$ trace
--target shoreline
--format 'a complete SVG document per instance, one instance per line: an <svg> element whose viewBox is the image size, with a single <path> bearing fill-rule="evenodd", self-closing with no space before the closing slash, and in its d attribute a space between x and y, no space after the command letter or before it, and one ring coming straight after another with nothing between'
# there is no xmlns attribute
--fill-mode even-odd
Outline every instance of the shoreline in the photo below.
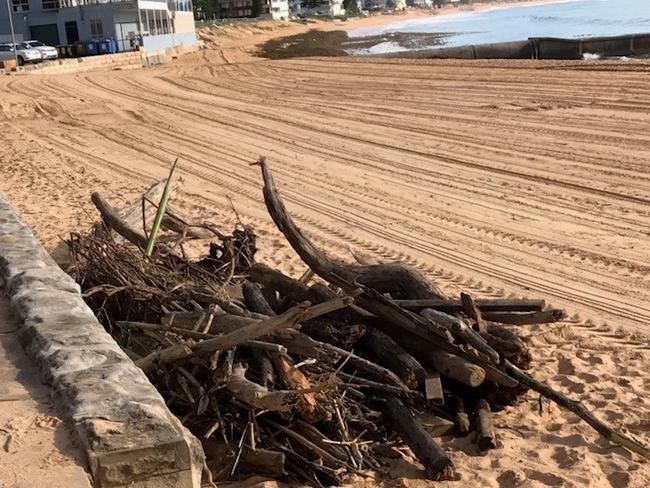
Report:
<svg viewBox="0 0 650 488"><path fill-rule="evenodd" d="M390 14L375 14L368 17L357 17L342 21L346 24L343 30L348 33L353 30L358 28L376 26L387 25L406 20L425 17L434 17L442 15L451 15L469 12L476 12L494 9L505 9L523 6L532 7L542 5L560 3L567 3L575 0L526 0L518 1L507 0L496 2L480 2L467 6L462 6L458 7L449 5L434 9L416 9L397 12ZM355 39L357 36L349 36Z"/></svg>
<svg viewBox="0 0 650 488"><path fill-rule="evenodd" d="M470 8L445 6L439 9L413 9L387 14L376 14L365 17L357 17L344 20L340 19L304 19L300 21L282 21L263 20L247 23L221 23L209 24L197 29L197 35L205 48L219 50L221 62L226 64L253 61L278 57L273 55L269 56L269 45L274 43L283 50L283 43L279 40L288 40L292 44L302 42L296 38L300 36L307 38L307 33L316 33L318 37L325 38L327 46L325 49L302 49L299 55L283 55L279 57L292 57L340 55L343 51L338 48L335 32L343 33L351 40L363 38L349 36L349 32L355 29L374 26L387 25L413 19L455 14L472 11L487 10L493 8L509 8L566 2L568 0L533 0L511 1L507 0L496 2L482 2L474 4ZM316 50L322 54L314 54Z"/></svg>

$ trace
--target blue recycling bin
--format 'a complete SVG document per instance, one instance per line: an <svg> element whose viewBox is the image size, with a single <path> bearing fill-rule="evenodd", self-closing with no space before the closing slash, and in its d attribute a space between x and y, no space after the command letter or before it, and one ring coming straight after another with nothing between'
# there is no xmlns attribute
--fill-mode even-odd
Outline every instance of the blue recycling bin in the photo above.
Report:
<svg viewBox="0 0 650 488"><path fill-rule="evenodd" d="M85 44L85 55L89 56L98 54L98 41L97 41L91 40L93 41L86 41Z"/></svg>
<svg viewBox="0 0 650 488"><path fill-rule="evenodd" d="M97 41L97 49L99 54L107 54L111 51L109 51L110 41L108 40L100 40L102 41Z"/></svg>
<svg viewBox="0 0 650 488"><path fill-rule="evenodd" d="M97 50L99 54L113 54L117 52L117 42L113 39L109 38L97 41Z"/></svg>

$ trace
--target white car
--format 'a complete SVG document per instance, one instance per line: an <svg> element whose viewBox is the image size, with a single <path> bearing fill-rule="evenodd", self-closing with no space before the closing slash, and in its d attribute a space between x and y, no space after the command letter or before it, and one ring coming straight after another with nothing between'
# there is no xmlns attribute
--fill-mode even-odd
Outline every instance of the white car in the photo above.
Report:
<svg viewBox="0 0 650 488"><path fill-rule="evenodd" d="M18 64L22 66L26 63L37 63L42 61L41 53L35 49L26 49L20 45L8 44L0 44L0 60L9 60L17 58Z"/></svg>
<svg viewBox="0 0 650 488"><path fill-rule="evenodd" d="M56 48L45 44L39 41L32 40L30 41L25 41L19 44L19 47L22 47L26 49L34 49L40 52L43 60L52 60L58 58L58 53Z"/></svg>

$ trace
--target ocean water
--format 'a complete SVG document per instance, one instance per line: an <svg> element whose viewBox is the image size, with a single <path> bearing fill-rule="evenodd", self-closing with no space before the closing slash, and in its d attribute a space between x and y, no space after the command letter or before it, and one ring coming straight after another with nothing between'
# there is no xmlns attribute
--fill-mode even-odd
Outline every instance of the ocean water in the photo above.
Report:
<svg viewBox="0 0 650 488"><path fill-rule="evenodd" d="M498 6L482 11L462 11L452 14L418 18L381 25L355 29L349 32L350 37L378 36L399 33L403 34L428 33L444 33L448 34L435 45L448 47L464 45L524 40L530 37L563 37L567 38L597 36L608 36L635 33L650 33L650 0L569 0L561 2L537 5L505 6ZM383 52L404 50L386 42L386 48ZM425 48L433 46L422 45L418 48Z"/></svg>

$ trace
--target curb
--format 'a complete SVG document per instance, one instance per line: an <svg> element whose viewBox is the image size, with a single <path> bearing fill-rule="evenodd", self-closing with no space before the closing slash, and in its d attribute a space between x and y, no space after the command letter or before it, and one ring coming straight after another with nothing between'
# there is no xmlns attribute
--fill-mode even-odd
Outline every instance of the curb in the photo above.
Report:
<svg viewBox="0 0 650 488"><path fill-rule="evenodd" d="M71 422L85 452L95 487L102 488L199 488L204 457L200 443L167 408L163 399L144 374L126 355L98 321L81 297L79 287L49 256L4 196L0 192L0 286L4 286L20 321L20 339L26 351L39 366L43 381L52 387L55 403L65 419Z"/></svg>

